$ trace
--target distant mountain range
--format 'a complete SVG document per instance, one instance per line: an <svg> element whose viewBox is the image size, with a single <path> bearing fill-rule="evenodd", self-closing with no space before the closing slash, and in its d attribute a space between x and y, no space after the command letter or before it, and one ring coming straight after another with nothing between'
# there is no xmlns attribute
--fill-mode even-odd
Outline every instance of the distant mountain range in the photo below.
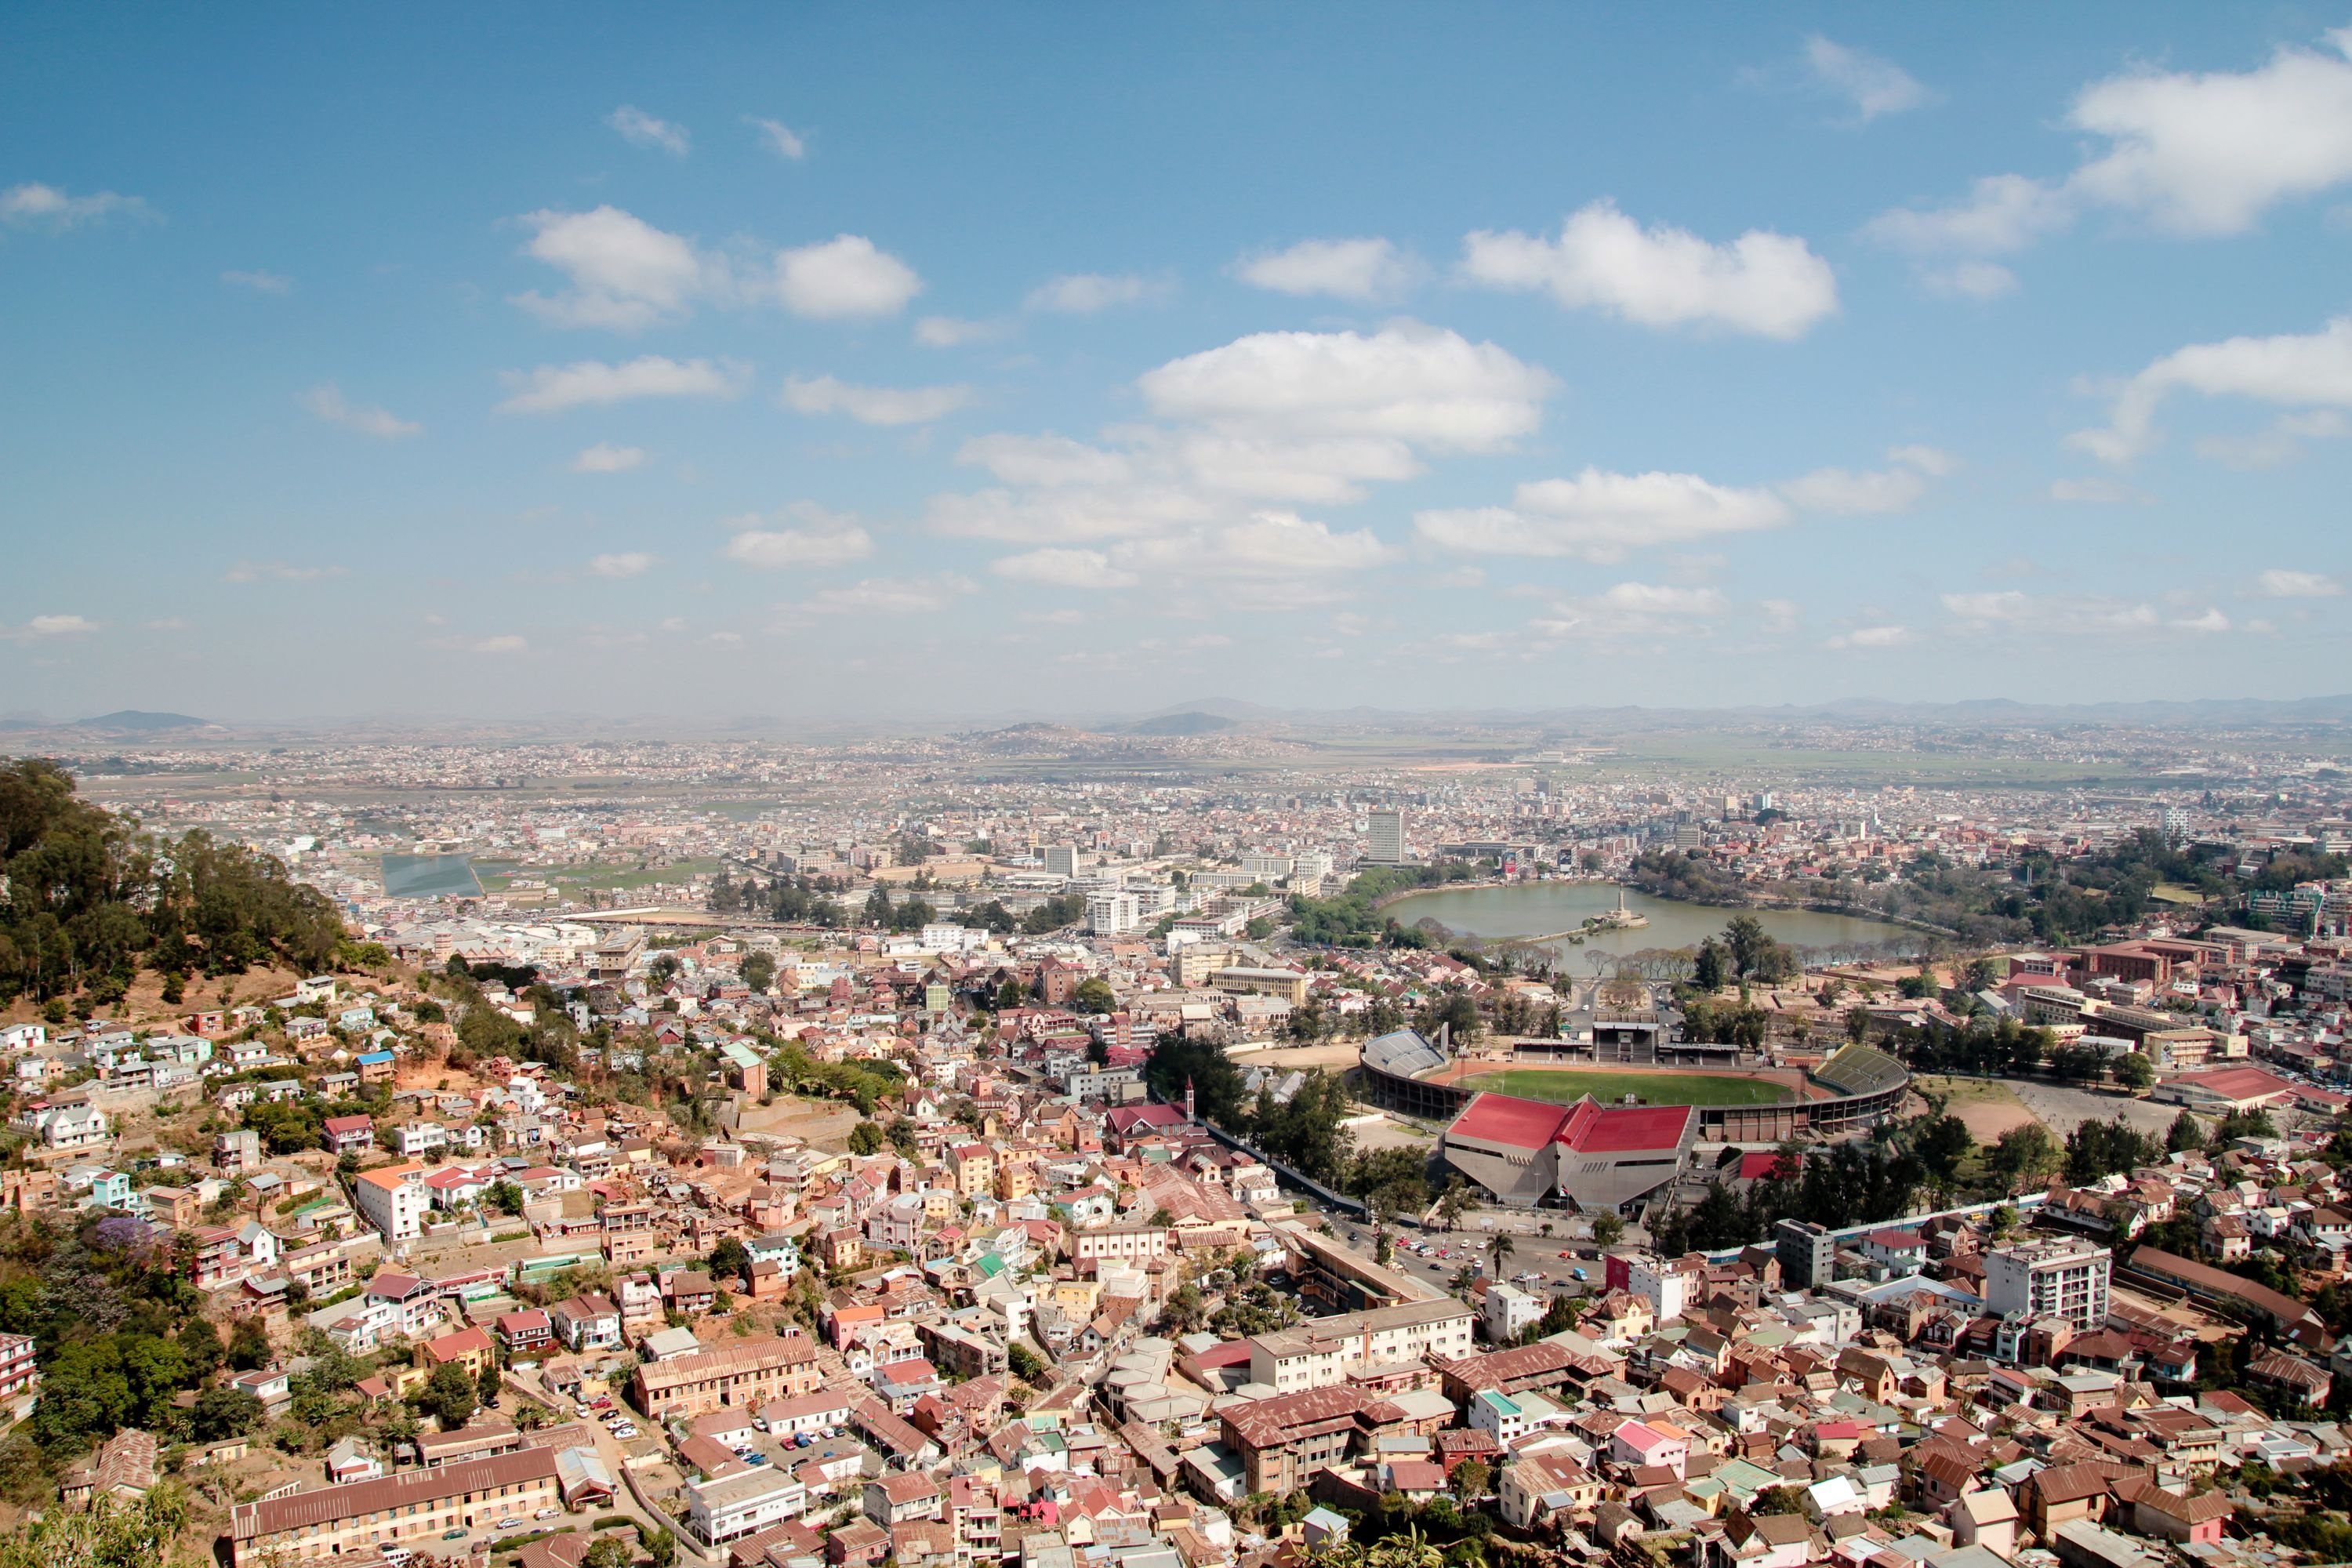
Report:
<svg viewBox="0 0 2352 1568"><path fill-rule="evenodd" d="M217 731L224 728L208 721L179 713L126 710L82 720L57 722L26 719L0 720L0 731L78 731L101 734L154 734L190 729Z"/></svg>

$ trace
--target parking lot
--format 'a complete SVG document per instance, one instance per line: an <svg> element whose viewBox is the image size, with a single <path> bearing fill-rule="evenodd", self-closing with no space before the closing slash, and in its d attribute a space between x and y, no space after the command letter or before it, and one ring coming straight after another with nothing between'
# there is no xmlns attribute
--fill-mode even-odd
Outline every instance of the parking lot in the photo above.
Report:
<svg viewBox="0 0 2352 1568"><path fill-rule="evenodd" d="M1596 1249L1588 1244L1512 1231L1512 1248L1503 1264L1504 1274L1535 1289L1566 1295L1580 1294L1594 1287L1601 1269ZM1491 1260L1489 1233L1475 1231L1391 1233L1394 1250L1390 1267L1444 1290L1465 1262L1486 1267ZM1334 1217L1334 1229L1352 1247L1369 1255L1374 1247L1370 1227L1351 1220Z"/></svg>

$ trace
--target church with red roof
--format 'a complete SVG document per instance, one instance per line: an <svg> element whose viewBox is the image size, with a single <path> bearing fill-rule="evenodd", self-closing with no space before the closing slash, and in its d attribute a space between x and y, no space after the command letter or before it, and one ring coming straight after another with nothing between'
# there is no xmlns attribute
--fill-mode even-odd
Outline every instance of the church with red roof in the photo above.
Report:
<svg viewBox="0 0 2352 1568"><path fill-rule="evenodd" d="M1525 1205L1570 1203L1582 1211L1623 1211L1681 1173L1696 1136L1699 1118L1694 1107L1603 1106L1589 1095L1568 1106L1486 1092L1475 1095L1446 1131L1442 1146L1445 1162L1499 1202Z"/></svg>

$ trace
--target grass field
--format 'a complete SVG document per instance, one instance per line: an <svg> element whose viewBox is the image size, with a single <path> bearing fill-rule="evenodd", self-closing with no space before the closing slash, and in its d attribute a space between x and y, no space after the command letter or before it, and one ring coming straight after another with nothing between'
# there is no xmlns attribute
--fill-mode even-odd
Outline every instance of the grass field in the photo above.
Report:
<svg viewBox="0 0 2352 1568"><path fill-rule="evenodd" d="M1652 1104L1712 1106L1773 1105L1790 1098L1781 1085L1764 1079L1701 1074L1617 1072L1590 1069L1508 1068L1465 1079L1465 1086L1534 1100L1569 1104L1589 1093L1602 1102L1612 1102L1631 1093Z"/></svg>

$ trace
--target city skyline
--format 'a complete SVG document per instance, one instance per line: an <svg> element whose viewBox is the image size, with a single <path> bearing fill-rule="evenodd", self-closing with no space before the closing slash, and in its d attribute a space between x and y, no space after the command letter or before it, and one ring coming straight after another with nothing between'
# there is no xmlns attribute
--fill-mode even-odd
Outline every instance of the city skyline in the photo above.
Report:
<svg viewBox="0 0 2352 1568"><path fill-rule="evenodd" d="M1190 10L1082 18L947 11L580 15L563 35L465 14L122 17L32 8L0 73L0 274L14 569L0 604L1 717L170 709L231 722L383 713L873 716L1157 711L1218 691L1282 709L1711 708L1845 700L2104 701L2333 694L2343 558L2330 508L2352 410L2352 320L2330 275L2352 184L2352 32L2339 16L2175 7L1953 19L1817 8L1638 18L1517 11Z"/></svg>

